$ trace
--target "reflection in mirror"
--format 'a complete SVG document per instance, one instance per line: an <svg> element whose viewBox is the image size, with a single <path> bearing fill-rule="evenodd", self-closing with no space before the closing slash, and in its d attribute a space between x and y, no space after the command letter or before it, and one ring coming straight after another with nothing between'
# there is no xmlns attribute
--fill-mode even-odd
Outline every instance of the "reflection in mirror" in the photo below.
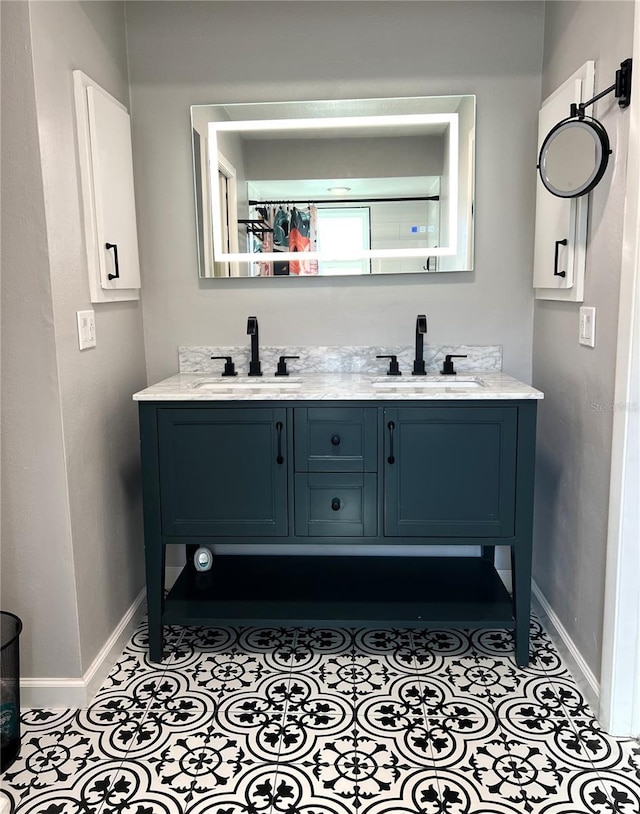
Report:
<svg viewBox="0 0 640 814"><path fill-rule="evenodd" d="M199 264L201 277L316 276L472 270L473 266L473 233L475 97L469 96L195 106L191 110Z"/></svg>
<svg viewBox="0 0 640 814"><path fill-rule="evenodd" d="M539 170L541 179L545 187L553 194L559 197L570 198L584 195L591 191L601 179L606 169L610 152L608 134L598 120L587 118L580 119L568 118L555 125L545 139L542 145L539 158Z"/></svg>

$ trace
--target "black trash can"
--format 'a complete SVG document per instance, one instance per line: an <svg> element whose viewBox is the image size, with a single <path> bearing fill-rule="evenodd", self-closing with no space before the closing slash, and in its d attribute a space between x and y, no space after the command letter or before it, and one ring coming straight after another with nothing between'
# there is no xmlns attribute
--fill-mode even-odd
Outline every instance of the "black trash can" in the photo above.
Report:
<svg viewBox="0 0 640 814"><path fill-rule="evenodd" d="M11 765L18 755L20 747L20 703L19 662L19 638L22 628L22 622L16 615L0 610L0 772L4 772Z"/></svg>

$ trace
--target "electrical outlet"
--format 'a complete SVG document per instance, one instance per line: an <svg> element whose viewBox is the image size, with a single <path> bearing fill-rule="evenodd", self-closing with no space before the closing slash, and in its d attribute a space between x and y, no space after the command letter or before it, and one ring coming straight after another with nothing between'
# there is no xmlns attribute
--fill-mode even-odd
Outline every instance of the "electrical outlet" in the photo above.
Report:
<svg viewBox="0 0 640 814"><path fill-rule="evenodd" d="M593 307L581 307L579 319L579 344L591 347L595 347L595 329L596 309Z"/></svg>
<svg viewBox="0 0 640 814"><path fill-rule="evenodd" d="M77 311L77 321L79 349L82 350L96 346L95 312L93 310Z"/></svg>

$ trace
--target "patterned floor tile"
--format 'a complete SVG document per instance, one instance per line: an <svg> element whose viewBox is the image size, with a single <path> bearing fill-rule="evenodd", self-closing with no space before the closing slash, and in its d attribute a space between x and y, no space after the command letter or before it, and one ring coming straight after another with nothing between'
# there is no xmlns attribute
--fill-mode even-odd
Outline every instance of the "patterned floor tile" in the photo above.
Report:
<svg viewBox="0 0 640 814"><path fill-rule="evenodd" d="M564 675L566 670L551 641L537 621L532 620L530 627L529 660L527 667L519 667L518 671L527 676L544 676L552 674ZM514 665L514 646L515 641L514 632L510 630L488 630L475 630L469 632L470 650L476 653L479 657L488 656Z"/></svg>
<svg viewBox="0 0 640 814"><path fill-rule="evenodd" d="M215 713L215 705L207 694L189 687L185 679L176 674L166 675L150 703L134 739L129 757L140 759L148 759L157 750L163 747L164 743L174 735L183 735L209 723Z"/></svg>
<svg viewBox="0 0 640 814"><path fill-rule="evenodd" d="M274 655L274 668L279 669L288 667L289 654L296 637L296 628L251 628L209 627L191 627L185 628L184 636L180 641L170 661L173 666L187 666L203 655L212 654L229 654L241 652L252 655Z"/></svg>
<svg viewBox="0 0 640 814"><path fill-rule="evenodd" d="M603 784L605 797L601 794L594 796L593 805L597 814L615 812L615 814L640 814L640 787L636 779L621 772L611 771L599 771L599 778Z"/></svg>
<svg viewBox="0 0 640 814"><path fill-rule="evenodd" d="M270 814L275 810L275 804L284 799L287 805L290 801L287 790L282 784L278 786L277 770L276 766L261 765L240 773L224 784L215 785L202 794L199 793L200 783L207 782L198 778L194 787L194 801L184 810L184 814L256 814ZM291 807L282 809L289 814L295 814Z"/></svg>
<svg viewBox="0 0 640 814"><path fill-rule="evenodd" d="M446 630L192 627L165 628L165 658L160 665L147 661L147 624L140 625L92 704L87 710L26 710L22 717L22 751L2 780L16 814L495 814L640 814L640 741L610 737L601 729L545 632L534 618L531 624L531 664L523 670L514 664L512 632L497 630Z"/></svg>
<svg viewBox="0 0 640 814"><path fill-rule="evenodd" d="M397 798L401 795L401 785L404 778L420 769L433 770L427 747L419 764L407 758L399 748L399 740L392 738L373 737L355 725L352 730L337 736L325 738L317 736L314 750L304 759L297 762L286 763L281 758L278 763L278 783L289 785L288 795L294 803L293 811L311 811L322 801L328 811L345 811L366 812L373 802ZM290 811L274 805L274 811Z"/></svg>
<svg viewBox="0 0 640 814"><path fill-rule="evenodd" d="M150 703L157 695L160 690L165 670L161 668L156 670L149 669L141 670L138 674L134 670L130 677L117 684L109 679L92 700L92 706L110 707L114 709L138 709L143 711L147 709Z"/></svg>
<svg viewBox="0 0 640 814"><path fill-rule="evenodd" d="M115 768L123 761L136 737L145 713L141 710L106 710L97 707L86 710L30 711L23 716L21 748L18 758L3 776L3 781L13 793L17 802L22 802L39 796L54 786L61 789L73 786L81 775L105 763Z"/></svg>
<svg viewBox="0 0 640 814"><path fill-rule="evenodd" d="M434 657L451 656L459 656L467 653L471 648L469 636L469 632L465 630L413 629L411 635L414 647L419 651Z"/></svg>
<svg viewBox="0 0 640 814"><path fill-rule="evenodd" d="M637 739L630 739L622 741L620 745L622 753L622 757L621 762L618 768L623 772L635 779L640 787L640 738Z"/></svg>
<svg viewBox="0 0 640 814"><path fill-rule="evenodd" d="M220 729L233 737L243 741L245 750L254 760L264 763L276 762L285 736L283 725L285 712L288 702L288 681L282 677L276 676L264 680L252 690L235 694L224 699L217 708L215 718Z"/></svg>
<svg viewBox="0 0 640 814"><path fill-rule="evenodd" d="M531 678L528 673L515 665L511 659L480 654L473 649L464 654L446 658L438 672L420 678L427 688L437 676L437 681L446 685L448 694L452 699L460 701L483 701L495 708L502 700L515 694L524 694L527 683Z"/></svg>
<svg viewBox="0 0 640 814"><path fill-rule="evenodd" d="M310 654L333 654L350 652L357 648L356 638L357 630L350 628L296 628L296 646ZM392 631L386 631L388 636Z"/></svg>
<svg viewBox="0 0 640 814"><path fill-rule="evenodd" d="M167 678L174 677L184 679L190 689L207 694L213 704L228 696L243 692L261 683L269 677L277 677L288 682L289 678L289 669L274 665L267 655L260 653L249 653L241 650L225 653L209 653L192 656L188 663L170 663L165 674Z"/></svg>
<svg viewBox="0 0 640 814"><path fill-rule="evenodd" d="M320 692L336 694L349 701L354 705L363 699L378 694L387 694L389 688L407 671L399 667L384 654L372 655L358 651L357 652L318 657L313 664L308 666L304 674L293 671L291 680L292 686L312 680Z"/></svg>
<svg viewBox="0 0 640 814"><path fill-rule="evenodd" d="M115 699L128 707L146 707L166 667L166 662L170 659L183 635L182 627L164 626L164 663L153 663L148 658L148 627L146 621L141 622L102 686L91 703L98 704Z"/></svg>
<svg viewBox="0 0 640 814"><path fill-rule="evenodd" d="M192 728L180 734L168 731L159 731L155 747L146 757L144 761L135 760L149 768L150 772L146 787L148 791L169 793L172 798L180 802L183 808L206 795L231 783L246 770L261 762L251 755L243 738L235 738L222 730L212 713L208 720L201 721ZM124 765L129 766L131 762L128 758Z"/></svg>
<svg viewBox="0 0 640 814"><path fill-rule="evenodd" d="M549 677L549 682L552 690L556 694L566 713L569 718L594 718L593 713L588 702L567 670L564 675L555 675Z"/></svg>
<svg viewBox="0 0 640 814"><path fill-rule="evenodd" d="M545 740L514 736L505 730L480 743L470 745L466 761L454 771L466 778L474 786L477 803L472 802L470 810L475 812L478 803L496 796L512 807L514 811L536 814L549 811L559 814L563 811L582 812L595 810L590 808L592 796L605 793L604 782L593 766L576 768L577 761L572 758L568 759L565 753L557 747L553 734Z"/></svg>
<svg viewBox="0 0 640 814"><path fill-rule="evenodd" d="M276 777L277 791L273 803L272 814L355 814L403 814L407 812L425 813L426 809L405 807L406 790L417 777L423 777L426 783L436 783L435 773L428 769L408 769L398 766L371 774L367 763L363 758L362 769L355 780L352 776L358 764L340 766L340 772L312 775L299 765L280 766Z"/></svg>
<svg viewBox="0 0 640 814"><path fill-rule="evenodd" d="M16 807L15 814L77 814L87 812L91 814L109 814L116 811L123 814L132 814L137 810L145 810L142 806L156 814L182 814L181 808L166 795L159 800L144 793L145 780L149 773L148 769L141 765L130 771L122 771L122 761L102 761L73 776L68 783L49 786L42 794L30 795ZM132 808L126 804L134 798L136 802Z"/></svg>
<svg viewBox="0 0 640 814"><path fill-rule="evenodd" d="M603 787L595 772L573 773L565 777L565 783L560 793L550 784L547 791L542 785L537 789L531 783L532 789L528 790L526 780L503 782L499 776L492 788L480 787L476 781L459 771L449 770L437 770L438 798L434 798L433 790L424 800L424 808L411 809L411 814L440 814L444 812L448 814L605 814L590 807L588 800L592 794L602 793Z"/></svg>

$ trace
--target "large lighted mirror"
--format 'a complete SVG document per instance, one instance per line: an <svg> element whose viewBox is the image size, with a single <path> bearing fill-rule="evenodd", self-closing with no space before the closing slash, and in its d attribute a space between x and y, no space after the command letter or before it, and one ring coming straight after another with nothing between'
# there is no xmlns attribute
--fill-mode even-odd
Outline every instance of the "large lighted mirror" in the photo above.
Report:
<svg viewBox="0 0 640 814"><path fill-rule="evenodd" d="M473 269L475 96L450 96L336 101L215 105L198 105L191 108L199 265L200 277L271 277L461 271Z"/></svg>

